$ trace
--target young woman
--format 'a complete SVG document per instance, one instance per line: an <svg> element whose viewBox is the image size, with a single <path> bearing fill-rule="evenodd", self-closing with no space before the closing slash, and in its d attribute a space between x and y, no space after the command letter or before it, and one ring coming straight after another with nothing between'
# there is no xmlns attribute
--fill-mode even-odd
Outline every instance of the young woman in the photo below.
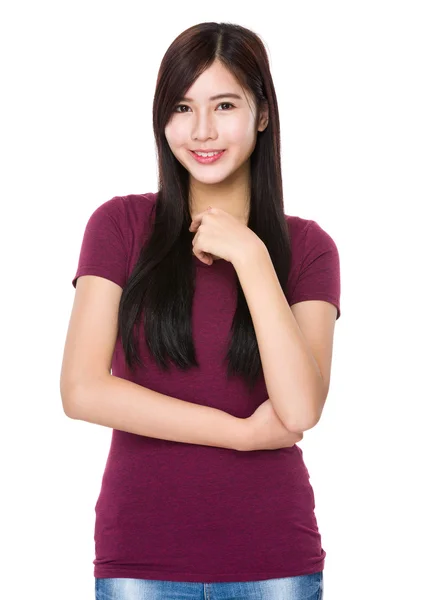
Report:
<svg viewBox="0 0 421 600"><path fill-rule="evenodd" d="M159 70L153 106L153 122L159 165L159 192L114 197L95 209L86 226L74 283L76 293L65 346L61 376L62 404L67 416L113 428L112 441L96 506L94 575L97 600L175 599L180 600L221 599L321 600L325 554L317 527L314 495L298 441L320 418L329 387L334 325L340 314L339 252L332 238L314 221L283 213L278 106L266 51L258 35L238 25L210 22L191 27L176 38L166 52Z"/></svg>

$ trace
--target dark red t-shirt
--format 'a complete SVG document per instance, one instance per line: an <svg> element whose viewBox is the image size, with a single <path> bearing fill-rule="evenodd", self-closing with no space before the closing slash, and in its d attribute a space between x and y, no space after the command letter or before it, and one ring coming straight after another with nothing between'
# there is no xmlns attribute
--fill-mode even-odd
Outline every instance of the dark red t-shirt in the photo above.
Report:
<svg viewBox="0 0 421 600"><path fill-rule="evenodd" d="M156 439L113 429L110 449L96 506L94 578L134 578L208 583L252 581L316 573L323 569L326 554L322 546L314 511L315 499L301 448L297 446L275 450L242 452L228 449ZM167 395L186 401L217 408L237 417L247 418L268 398L263 376L251 394L239 376L227 381L223 360L235 305L235 269L229 261L217 260L209 267L194 257L196 264L196 286L193 304L193 333L200 369L183 372L172 365L167 375L159 370L148 353L144 337L140 338L140 352L146 366L132 376L126 367L120 337L116 343L112 364L112 374ZM76 274L72 282L75 288L78 276L95 275L109 279L123 288L135 264L148 227L148 219L156 199L155 193L113 197L99 206L87 221ZM287 215L292 245L292 262L287 299L290 305L305 300L324 300L336 305L340 317L340 268L338 251L334 241L315 221Z"/></svg>

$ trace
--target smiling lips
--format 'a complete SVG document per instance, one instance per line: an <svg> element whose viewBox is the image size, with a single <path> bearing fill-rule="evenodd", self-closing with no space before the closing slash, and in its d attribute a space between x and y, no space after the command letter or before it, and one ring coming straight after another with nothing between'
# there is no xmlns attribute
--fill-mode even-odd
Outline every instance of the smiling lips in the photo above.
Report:
<svg viewBox="0 0 421 600"><path fill-rule="evenodd" d="M193 156L196 161L202 164L208 164L216 162L220 157L224 154L225 150L222 150L216 153L209 156L201 156L192 151L189 150L190 154Z"/></svg>

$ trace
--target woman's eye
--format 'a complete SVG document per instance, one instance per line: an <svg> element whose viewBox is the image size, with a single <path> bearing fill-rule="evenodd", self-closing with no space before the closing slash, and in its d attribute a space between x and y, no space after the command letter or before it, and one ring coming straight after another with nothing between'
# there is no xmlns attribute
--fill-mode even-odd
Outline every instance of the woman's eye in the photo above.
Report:
<svg viewBox="0 0 421 600"><path fill-rule="evenodd" d="M179 110L177 109L182 108L189 108L185 105L180 105L182 104L178 105L174 108L175 112L184 112L186 111Z"/></svg>
<svg viewBox="0 0 421 600"><path fill-rule="evenodd" d="M181 112L179 113L188 112L183 110L179 110L177 109L189 108L191 108L186 105L185 105L180 104L175 107L175 112ZM222 102L224 103L221 103L217 106L224 106L222 105L233 107L234 109L234 105L232 103L226 102Z"/></svg>
<svg viewBox="0 0 421 600"><path fill-rule="evenodd" d="M235 106L233 104L228 102L223 102L225 103L222 103L218 106L227 105L233 107Z"/></svg>

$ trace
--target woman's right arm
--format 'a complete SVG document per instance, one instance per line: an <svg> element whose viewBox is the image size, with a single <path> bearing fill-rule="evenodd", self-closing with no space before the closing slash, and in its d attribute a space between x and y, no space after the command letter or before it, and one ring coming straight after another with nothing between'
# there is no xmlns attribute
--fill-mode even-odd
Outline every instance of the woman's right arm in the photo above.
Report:
<svg viewBox="0 0 421 600"><path fill-rule="evenodd" d="M235 417L221 410L188 402L162 394L127 380L109 374L99 378L90 380L74 389L73 395L69 396L66 413L69 417L140 435L173 441L239 450L243 450L243 423L245 419Z"/></svg>
<svg viewBox="0 0 421 600"><path fill-rule="evenodd" d="M88 275L78 278L74 302L65 344L60 381L60 390L64 412L69 417L144 436L174 441L240 450L248 449L246 419L237 418L221 410L184 401L152 390L111 374L111 362L117 335L117 317L122 288L110 280L98 276Z"/></svg>

